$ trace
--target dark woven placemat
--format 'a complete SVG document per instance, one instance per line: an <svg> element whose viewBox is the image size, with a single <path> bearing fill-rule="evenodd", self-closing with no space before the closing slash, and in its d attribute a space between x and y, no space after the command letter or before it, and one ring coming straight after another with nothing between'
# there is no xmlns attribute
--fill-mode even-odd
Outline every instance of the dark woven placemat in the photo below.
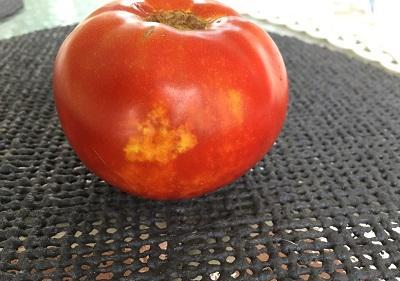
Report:
<svg viewBox="0 0 400 281"><path fill-rule="evenodd" d="M255 168L230 186L202 198L180 202L157 202L134 198L111 188L83 167L66 141L55 113L51 90L52 63L57 49L71 28L65 27L34 33L0 42L0 280L244 280L384 280L396 280L400 272L400 79L378 69L330 51L289 38L274 36L285 59L291 83L291 104L285 128L273 149Z"/></svg>
<svg viewBox="0 0 400 281"><path fill-rule="evenodd" d="M0 20L7 16L9 16L15 13L20 9L23 7L23 0L0 0Z"/></svg>

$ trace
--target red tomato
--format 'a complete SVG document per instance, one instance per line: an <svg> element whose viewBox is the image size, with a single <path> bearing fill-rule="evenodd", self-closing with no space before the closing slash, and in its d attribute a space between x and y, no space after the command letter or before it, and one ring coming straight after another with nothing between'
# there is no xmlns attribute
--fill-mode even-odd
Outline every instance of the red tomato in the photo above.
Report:
<svg viewBox="0 0 400 281"><path fill-rule="evenodd" d="M86 166L104 180L126 192L151 199L182 199L201 195L226 185L245 173L271 148L283 125L288 104L288 83L284 64L278 49L272 40L261 28L241 17L232 9L214 1L165 0L121 1L113 2L97 10L75 28L62 45L56 58L54 74L54 97L61 124L72 147Z"/></svg>

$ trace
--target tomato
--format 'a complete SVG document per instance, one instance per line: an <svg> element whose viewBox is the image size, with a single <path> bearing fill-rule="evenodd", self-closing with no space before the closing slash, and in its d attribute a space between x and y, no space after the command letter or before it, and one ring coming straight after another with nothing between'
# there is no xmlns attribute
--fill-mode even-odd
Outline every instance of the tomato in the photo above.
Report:
<svg viewBox="0 0 400 281"><path fill-rule="evenodd" d="M145 0L141 1L115 1L98 9L76 27L60 47L54 66L54 99L61 124L69 142L83 163L93 172L110 184L126 192L139 196L154 199L183 199L201 195L215 190L237 179L263 158L278 136L285 120L288 100L288 83L284 63L278 49L268 34L230 8L214 1L197 0Z"/></svg>

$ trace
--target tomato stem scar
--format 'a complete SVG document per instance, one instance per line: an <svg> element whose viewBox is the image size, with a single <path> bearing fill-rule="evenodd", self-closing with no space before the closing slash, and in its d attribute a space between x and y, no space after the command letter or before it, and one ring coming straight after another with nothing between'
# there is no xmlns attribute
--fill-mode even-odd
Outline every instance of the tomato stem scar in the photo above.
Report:
<svg viewBox="0 0 400 281"><path fill-rule="evenodd" d="M211 22L201 18L190 12L180 11L157 11L144 19L149 22L155 22L165 24L179 30L204 30Z"/></svg>

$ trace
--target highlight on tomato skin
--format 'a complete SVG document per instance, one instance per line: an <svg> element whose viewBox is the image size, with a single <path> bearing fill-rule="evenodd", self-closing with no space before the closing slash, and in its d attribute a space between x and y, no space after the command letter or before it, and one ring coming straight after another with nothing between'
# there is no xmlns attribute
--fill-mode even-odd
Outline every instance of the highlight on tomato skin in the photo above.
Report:
<svg viewBox="0 0 400 281"><path fill-rule="evenodd" d="M232 182L244 174L266 155L279 135L285 120L288 101L288 83L284 62L276 45L266 32L228 7L215 1L174 0L170 1L153 0L135 1L120 0L112 2L96 10L77 26L64 41L55 60L53 83L55 104L62 127L69 142L79 158L91 171L116 188L140 197L162 200L188 199L214 191Z"/></svg>

